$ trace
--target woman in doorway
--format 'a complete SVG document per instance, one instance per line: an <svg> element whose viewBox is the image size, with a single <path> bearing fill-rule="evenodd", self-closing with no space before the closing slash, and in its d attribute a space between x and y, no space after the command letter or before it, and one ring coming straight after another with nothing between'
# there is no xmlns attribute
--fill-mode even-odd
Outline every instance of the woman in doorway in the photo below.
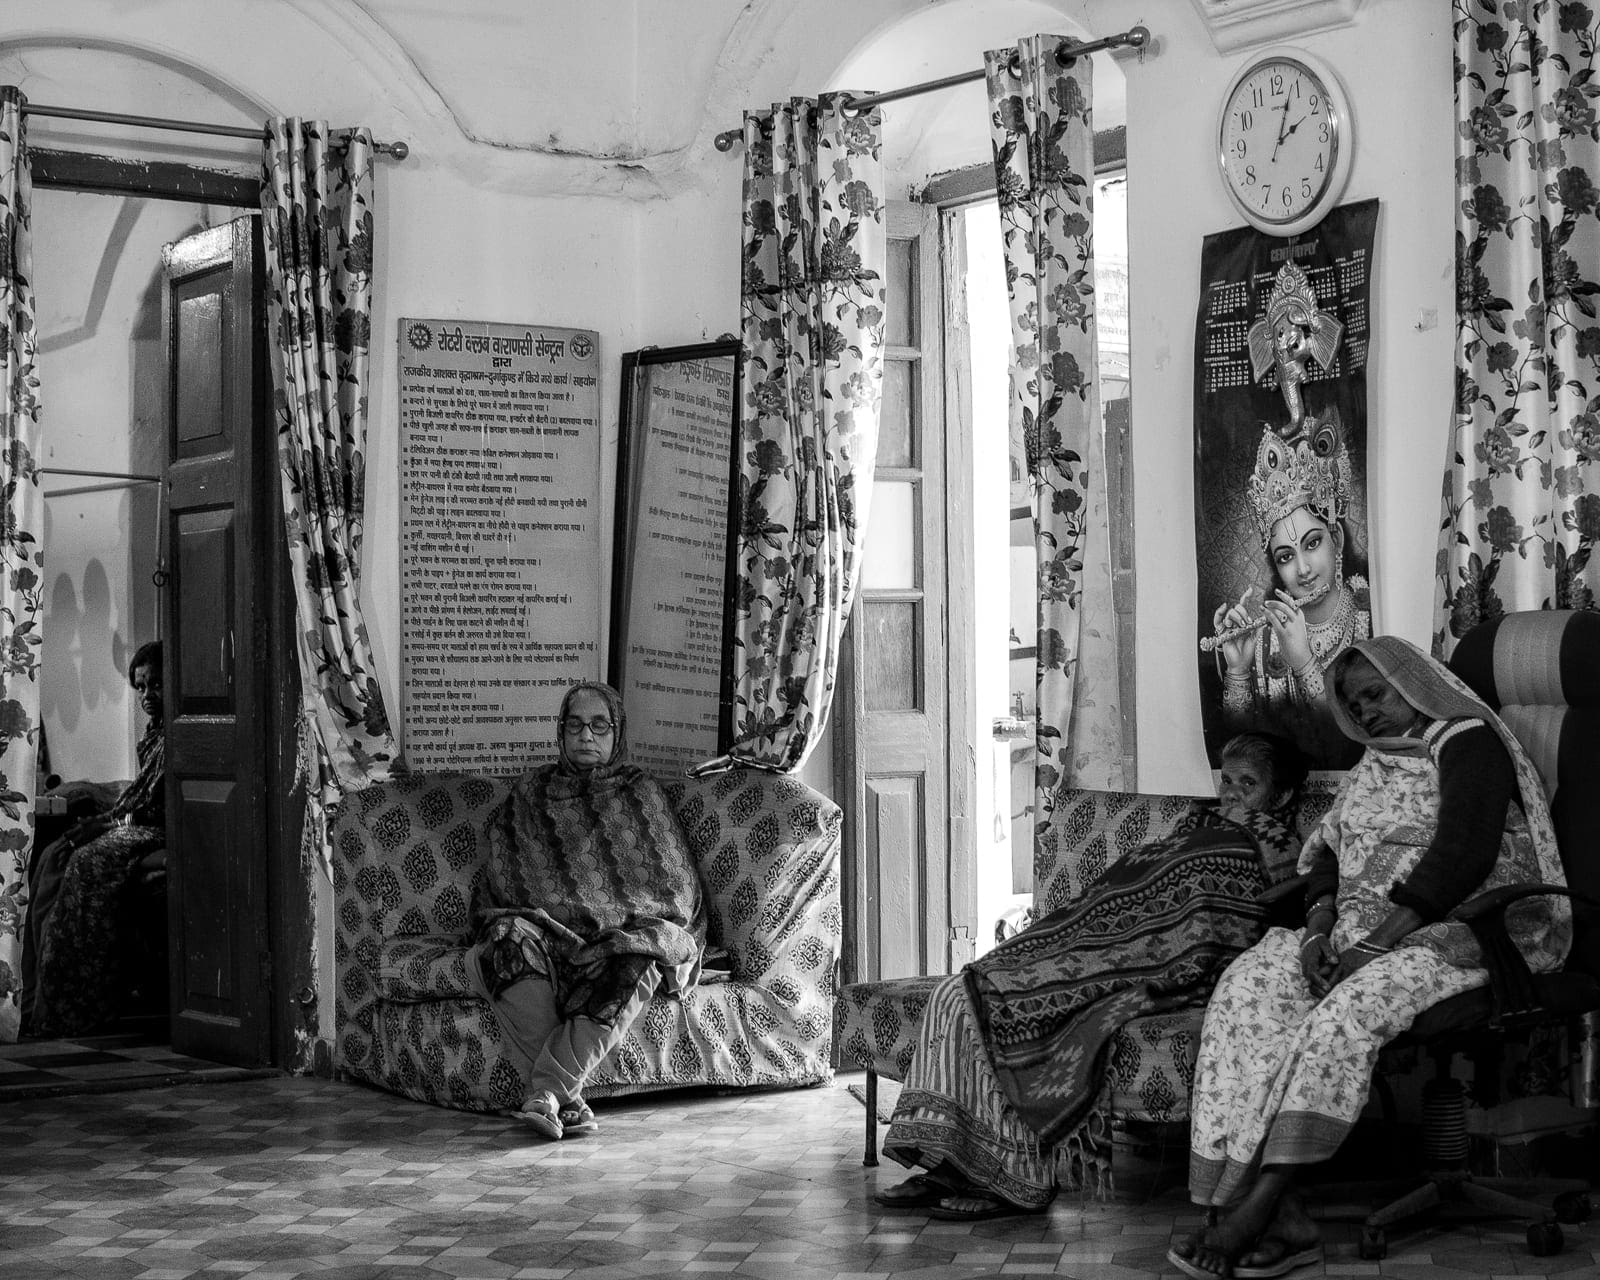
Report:
<svg viewBox="0 0 1600 1280"><path fill-rule="evenodd" d="M1296 848L1293 813L1306 770L1300 750L1282 738L1247 733L1224 747L1218 802L1200 802L1170 837L1145 844L1112 864L1083 896L1037 921L934 989L920 1025L917 1047L884 1142L884 1155L918 1172L875 1197L889 1207L922 1209L939 1218L965 1220L1041 1211L1054 1199L1060 1176L1079 1182L1108 1179L1104 1118L1095 1112L1110 1040L1126 1021L1147 1013L1203 1005L1217 972L1261 935L1264 911L1255 899L1262 890L1293 873Z"/></svg>
<svg viewBox="0 0 1600 1280"><path fill-rule="evenodd" d="M166 846L162 643L154 640L138 648L128 666L128 678L149 721L137 746L138 772L107 813L84 820L38 854L31 871L24 947L33 953L31 987L25 965L21 1012L25 1033L48 1038L86 1033L116 1013L125 944L124 900L129 882L143 858Z"/></svg>
<svg viewBox="0 0 1600 1280"><path fill-rule="evenodd" d="M567 691L557 720L559 760L523 775L488 823L489 859L473 905L478 934L476 976L514 1050L525 1086L524 1105L516 1114L544 1137L555 1139L592 1132L599 1126L582 1095L585 1081L659 989L677 995L692 988L698 978L706 931L706 912L697 868L666 796L655 781L627 762L625 719L619 695L607 685L584 682Z"/></svg>

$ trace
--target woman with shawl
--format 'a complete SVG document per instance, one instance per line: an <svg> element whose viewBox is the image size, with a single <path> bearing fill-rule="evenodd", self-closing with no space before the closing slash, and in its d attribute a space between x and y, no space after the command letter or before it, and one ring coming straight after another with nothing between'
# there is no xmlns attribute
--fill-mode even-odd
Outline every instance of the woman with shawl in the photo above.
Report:
<svg viewBox="0 0 1600 1280"><path fill-rule="evenodd" d="M160 640L141 645L128 664L128 679L150 721L137 746L138 772L107 812L85 819L40 852L32 867L28 909L25 921L22 1010L26 1033L43 1039L82 1034L105 1022L115 1011L122 960L124 890L142 859L166 846L162 651Z"/></svg>
<svg viewBox="0 0 1600 1280"><path fill-rule="evenodd" d="M1299 1169L1331 1157L1364 1107L1378 1050L1430 1006L1490 981L1478 943L1467 925L1450 917L1456 907L1478 892L1508 885L1565 883L1542 783L1519 743L1498 718L1447 669L1402 639L1383 636L1354 644L1330 669L1330 702L1338 724L1365 751L1300 856L1299 869L1310 876L1304 929L1274 929L1226 970L1208 1004L1191 1103L1190 1192L1196 1204L1228 1209L1217 1225L1175 1244L1167 1258L1195 1278L1277 1276L1322 1257L1318 1232L1293 1187ZM1506 913L1509 934L1534 973L1559 967L1571 938L1570 908L1563 897L1537 896L1516 904Z"/></svg>
<svg viewBox="0 0 1600 1280"><path fill-rule="evenodd" d="M917 1047L883 1144L886 1156L918 1172L875 1196L888 1207L925 1209L936 1218L968 1220L1044 1210L1056 1195L1058 1176L1105 1181L1109 1173L1104 1118L1094 1108L1106 1076L1109 1042L1126 1021L1151 1012L1201 1006L1221 968L1260 936L1264 911L1256 900L1262 890L1294 873L1293 810L1305 772L1304 756L1291 742L1270 735L1248 734L1231 739L1223 749L1218 803L1201 802L1169 837L1142 845L1112 864L1081 897L1038 920L934 989L919 1027Z"/></svg>
<svg viewBox="0 0 1600 1280"><path fill-rule="evenodd" d="M599 1126L582 1096L584 1082L658 990L678 996L696 984L705 937L706 915L697 869L669 803L659 784L626 761L625 719L619 694L604 684L582 683L567 691L557 723L559 760L523 775L488 822L489 859L474 894L473 914L478 934L476 975L514 1051L526 1086L523 1108L515 1114L542 1135L554 1139L592 1132Z"/></svg>

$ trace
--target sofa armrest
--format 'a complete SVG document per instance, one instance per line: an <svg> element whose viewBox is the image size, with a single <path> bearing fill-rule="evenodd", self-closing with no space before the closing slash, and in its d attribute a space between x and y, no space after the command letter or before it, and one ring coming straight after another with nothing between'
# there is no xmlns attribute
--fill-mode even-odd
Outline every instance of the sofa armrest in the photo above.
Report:
<svg viewBox="0 0 1600 1280"><path fill-rule="evenodd" d="M769 987L774 983L814 985L830 1000L841 928L838 862L842 813L836 804L797 778L753 769L738 768L721 774L672 782L667 789L700 870L708 908L708 942L728 950L734 980Z"/></svg>

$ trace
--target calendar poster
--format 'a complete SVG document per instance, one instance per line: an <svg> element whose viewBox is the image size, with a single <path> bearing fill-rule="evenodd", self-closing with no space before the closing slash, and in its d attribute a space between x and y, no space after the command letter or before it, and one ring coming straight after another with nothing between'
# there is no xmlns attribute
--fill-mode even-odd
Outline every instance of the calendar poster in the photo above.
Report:
<svg viewBox="0 0 1600 1280"><path fill-rule="evenodd" d="M1236 732L1257 728L1289 736L1310 754L1313 769L1346 769L1359 753L1328 716L1321 673L1343 647L1371 633L1367 506L1367 365L1372 332L1371 273L1378 200L1339 206L1319 225L1294 237L1274 237L1243 226L1203 240L1195 361L1195 523L1198 578L1198 667L1205 740L1213 768L1222 744ZM1218 641L1218 609L1237 605L1259 622L1280 591L1293 596L1295 635L1286 639L1265 625L1224 649Z"/></svg>

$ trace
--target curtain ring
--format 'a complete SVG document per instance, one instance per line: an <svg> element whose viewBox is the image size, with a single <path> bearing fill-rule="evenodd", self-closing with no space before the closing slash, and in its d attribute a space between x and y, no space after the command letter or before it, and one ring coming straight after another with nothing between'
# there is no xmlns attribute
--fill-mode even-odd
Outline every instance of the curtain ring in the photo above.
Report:
<svg viewBox="0 0 1600 1280"><path fill-rule="evenodd" d="M1010 75L1014 78L1020 79L1022 75L1022 57L1019 50L1014 50L1008 60L1007 69Z"/></svg>
<svg viewBox="0 0 1600 1280"><path fill-rule="evenodd" d="M1068 69L1074 64L1078 56L1074 51L1078 46L1064 39L1055 51L1055 61L1059 68Z"/></svg>

